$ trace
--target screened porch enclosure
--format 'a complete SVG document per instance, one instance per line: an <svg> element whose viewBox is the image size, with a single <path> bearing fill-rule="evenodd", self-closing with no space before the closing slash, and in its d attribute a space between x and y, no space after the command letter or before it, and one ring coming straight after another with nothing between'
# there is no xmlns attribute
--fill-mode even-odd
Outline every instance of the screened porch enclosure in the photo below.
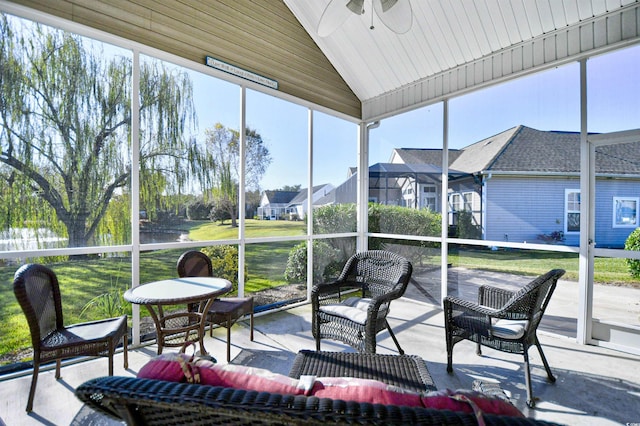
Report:
<svg viewBox="0 0 640 426"><path fill-rule="evenodd" d="M312 284L335 278L350 254L379 247L404 255L417 271L411 285L420 300L439 308L442 298L451 293L471 297L476 286L500 273L531 277L555 267L567 268L572 297L580 302L554 321L547 331L568 336L578 341L638 354L640 281L629 272L627 261L640 259L637 251L623 249L626 239L638 226L639 174L627 164L640 164L639 158L613 150L601 158L597 148L638 143L639 99L622 95L640 91L636 75L640 62L637 2L621 2L619 10L603 11L570 27L577 31L589 22L598 29L602 19L624 23L621 38L538 64L481 81L479 62L467 61L468 79L454 78L445 90L431 88L436 75L416 80L414 96L402 97L410 88L402 85L393 97L353 83L341 66L328 67L324 55L309 78L325 81L312 91L297 68L287 73L268 60L282 83L279 91L208 67L176 49L166 34L157 43L127 34L119 18L107 17L114 29L28 1L0 2L3 21L3 58L12 58L14 75L32 76L37 66L47 65L49 79L14 81L19 91L2 94L16 106L23 101L33 109L33 115L16 115L16 109L3 109L0 164L3 228L9 240L0 253L0 275L9 283L19 264L42 261L56 270L74 298L66 308L69 321L108 317L121 311L130 315L135 345L147 336L145 312L119 299L125 289L158 279L176 276L176 261L182 252L193 249L207 251L219 262L217 274L229 274L235 296L256 295L261 311L282 309L307 302ZM526 180L502 190L496 185L502 177L483 166L498 162L509 130L526 128L538 130L543 138L554 132L573 132L579 141L580 152L567 154L569 167L539 170L516 168L518 157L532 157L524 144L505 167L502 178ZM297 46L313 58L320 54L307 18L313 13L289 2L275 2L294 34L303 38ZM265 191L303 191L302 197L281 215L262 221L260 195ZM73 71L84 78L73 80L85 96L81 103L44 91ZM608 285L632 288L629 301L618 315L611 315ZM3 288L5 324L22 324L8 286ZM26 331L12 326L11 339L21 342L7 350L13 355L29 347ZM333 72L346 75L338 86L358 101L356 109L332 90ZM553 241L514 237L512 232L500 232L507 225ZM437 161L408 157L411 150L436 151ZM615 247L598 246L598 234L604 230L615 238ZM77 56L52 56L45 41ZM540 34L519 48L532 49L548 37ZM63 125L66 120L82 123L83 134ZM86 12L100 16L99 3L88 2ZM56 110L71 111L65 120L53 120ZM304 80L295 91L289 79ZM76 71L84 59L92 66ZM144 10L165 14L150 4ZM13 167L22 160L30 170ZM37 173L42 186L28 178ZM333 188L316 195L316 187ZM561 181L552 192L550 181ZM497 53L486 57L493 64ZM29 235L30 246L20 236Z"/></svg>

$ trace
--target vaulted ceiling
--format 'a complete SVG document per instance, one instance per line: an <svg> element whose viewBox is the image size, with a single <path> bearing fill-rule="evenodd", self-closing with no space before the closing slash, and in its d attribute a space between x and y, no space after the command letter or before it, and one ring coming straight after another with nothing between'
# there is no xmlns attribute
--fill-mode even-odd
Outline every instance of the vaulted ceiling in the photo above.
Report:
<svg viewBox="0 0 640 426"><path fill-rule="evenodd" d="M638 0L409 0L413 11L412 27L406 34L397 34L389 30L373 15L375 29L371 29L371 0L364 0L365 15L351 15L345 23L329 36L319 37L317 31L318 23L330 0L283 0L288 7L363 104L363 118L382 116L502 79L506 79L543 67L550 67L627 43L637 43L640 38L640 16Z"/></svg>

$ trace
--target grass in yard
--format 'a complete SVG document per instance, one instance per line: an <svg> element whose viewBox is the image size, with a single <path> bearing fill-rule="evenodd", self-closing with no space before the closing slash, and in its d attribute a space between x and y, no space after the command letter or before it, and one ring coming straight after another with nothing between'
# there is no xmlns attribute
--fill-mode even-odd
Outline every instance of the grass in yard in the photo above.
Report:
<svg viewBox="0 0 640 426"><path fill-rule="evenodd" d="M559 268L566 270L563 280L578 281L578 255L573 253L549 252L529 250L503 249L495 251L483 249L450 250L449 262L456 266L474 269L534 276L538 275L543 271ZM596 258L594 264L594 282L602 284L631 286L640 288L640 281L630 275L628 268L624 259L603 258Z"/></svg>
<svg viewBox="0 0 640 426"><path fill-rule="evenodd" d="M306 223L302 221L275 221L247 219L245 223L245 238L295 236L304 236L306 229ZM204 240L211 240L234 239L238 239L238 228L231 227L230 222L226 222L224 225L216 222L200 222L189 231L189 236L193 241Z"/></svg>
<svg viewBox="0 0 640 426"><path fill-rule="evenodd" d="M245 284L245 292L253 292L261 290L265 288L288 284L284 279L284 274L290 250L299 242L278 242L276 243L271 243L251 244L246 246L246 254L248 269L248 278Z"/></svg>

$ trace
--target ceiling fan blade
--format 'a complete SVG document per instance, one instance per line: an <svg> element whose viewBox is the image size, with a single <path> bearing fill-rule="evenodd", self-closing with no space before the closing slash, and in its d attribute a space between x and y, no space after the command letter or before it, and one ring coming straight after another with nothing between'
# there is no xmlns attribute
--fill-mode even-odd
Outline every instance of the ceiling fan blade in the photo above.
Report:
<svg viewBox="0 0 640 426"><path fill-rule="evenodd" d="M413 15L410 0L373 0L374 9L377 15L384 25L392 31L396 33L401 34L408 32L412 25Z"/></svg>
<svg viewBox="0 0 640 426"><path fill-rule="evenodd" d="M317 32L320 37L325 37L331 34L339 27L353 14L361 14L362 12L364 0L332 0L325 9L318 24Z"/></svg>

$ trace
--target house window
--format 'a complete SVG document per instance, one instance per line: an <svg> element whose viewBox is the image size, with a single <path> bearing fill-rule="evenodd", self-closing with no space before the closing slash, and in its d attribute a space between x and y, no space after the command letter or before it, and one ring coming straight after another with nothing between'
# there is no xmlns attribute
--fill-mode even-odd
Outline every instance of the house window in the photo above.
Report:
<svg viewBox="0 0 640 426"><path fill-rule="evenodd" d="M455 212L462 210L461 195L459 194L453 194L451 197L451 210Z"/></svg>
<svg viewBox="0 0 640 426"><path fill-rule="evenodd" d="M472 211L473 209L473 192L468 192L463 194L464 203L463 207L465 211Z"/></svg>
<svg viewBox="0 0 640 426"><path fill-rule="evenodd" d="M436 211L436 185L423 185L423 194L421 206L422 208L431 210L432 211Z"/></svg>
<svg viewBox="0 0 640 426"><path fill-rule="evenodd" d="M634 228L638 226L638 210L639 198L635 197L613 197L613 227L629 227Z"/></svg>
<svg viewBox="0 0 640 426"><path fill-rule="evenodd" d="M576 233L580 231L580 191L573 189L566 189L565 192L565 233Z"/></svg>

